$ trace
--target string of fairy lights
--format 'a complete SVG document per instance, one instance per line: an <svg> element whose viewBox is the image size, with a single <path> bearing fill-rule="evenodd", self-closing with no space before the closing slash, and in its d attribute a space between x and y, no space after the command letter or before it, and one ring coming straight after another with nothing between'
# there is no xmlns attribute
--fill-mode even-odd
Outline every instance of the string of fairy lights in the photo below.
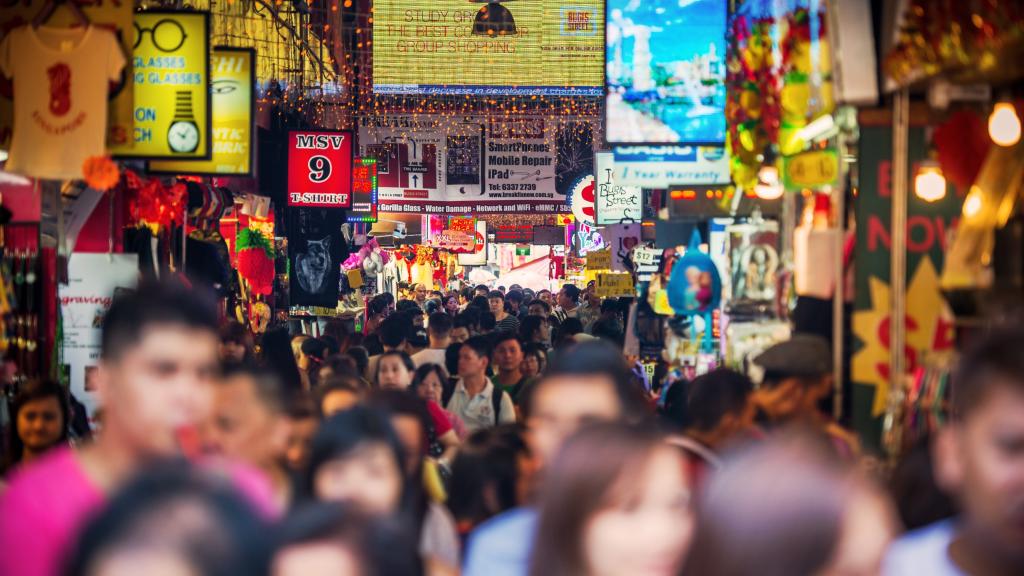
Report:
<svg viewBox="0 0 1024 576"><path fill-rule="evenodd" d="M557 97L536 95L491 97L468 95L381 95L373 92L373 35L374 9L372 0L190 0L183 8L207 11L211 13L211 45L254 48L257 54L257 108L260 113L268 111L279 116L300 117L306 123L326 128L353 129L369 119L399 115L411 119L410 125L428 126L448 136L468 136L479 132L480 122L466 122L470 118L493 123L525 117L544 117L550 126L545 137L553 141L556 135L579 130L579 137L600 141L601 97ZM144 0L138 4L145 8L174 8L180 6L177 0ZM413 136L400 130L398 137Z"/></svg>

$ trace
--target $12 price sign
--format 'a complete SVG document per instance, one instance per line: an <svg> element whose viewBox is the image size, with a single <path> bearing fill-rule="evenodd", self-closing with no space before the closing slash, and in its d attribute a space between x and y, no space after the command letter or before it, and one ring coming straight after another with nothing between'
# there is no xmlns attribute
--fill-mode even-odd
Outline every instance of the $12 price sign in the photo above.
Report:
<svg viewBox="0 0 1024 576"><path fill-rule="evenodd" d="M290 131L288 137L288 205L297 207L350 208L352 199L353 136L351 131Z"/></svg>

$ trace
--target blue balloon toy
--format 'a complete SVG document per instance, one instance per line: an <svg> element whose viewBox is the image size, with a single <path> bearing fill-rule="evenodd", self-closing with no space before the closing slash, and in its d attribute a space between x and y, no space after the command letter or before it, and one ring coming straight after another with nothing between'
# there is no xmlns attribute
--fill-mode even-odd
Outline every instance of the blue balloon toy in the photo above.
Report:
<svg viewBox="0 0 1024 576"><path fill-rule="evenodd" d="M677 315L690 316L691 332L691 340L696 341L696 330L694 320L695 316L701 316L704 320L706 335L703 342L705 351L710 352L712 348L712 340L709 329L712 324L712 312L720 306L722 285L720 275L716 266L710 256L700 251L701 238L699 233L695 228L685 254L674 263L667 287L669 304Z"/></svg>

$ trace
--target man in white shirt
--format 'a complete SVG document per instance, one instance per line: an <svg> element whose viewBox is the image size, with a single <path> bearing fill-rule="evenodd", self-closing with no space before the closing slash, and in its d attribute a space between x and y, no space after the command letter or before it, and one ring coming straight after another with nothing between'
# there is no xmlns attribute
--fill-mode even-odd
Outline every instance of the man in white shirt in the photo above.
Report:
<svg viewBox="0 0 1024 576"><path fill-rule="evenodd" d="M451 334L453 327L452 317L442 312L435 312L429 316L428 326L429 347L413 355L412 360L417 368L426 364L435 364L445 367L445 351L451 343Z"/></svg>
<svg viewBox="0 0 1024 576"><path fill-rule="evenodd" d="M446 409L462 419L469 433L492 427L499 424L514 423L516 419L515 408L509 394L495 387L485 374L491 358L490 343L486 337L476 336L466 341L460 349L458 367L460 379L446 407Z"/></svg>
<svg viewBox="0 0 1024 576"><path fill-rule="evenodd" d="M883 576L906 576L927 574L931 576L995 576L1024 574L1024 353L1024 330L1018 329L988 334L962 357L952 381L952 419L937 435L934 446L934 469L937 485L957 499L962 515L958 518L937 523L906 535L892 546L883 566Z"/></svg>

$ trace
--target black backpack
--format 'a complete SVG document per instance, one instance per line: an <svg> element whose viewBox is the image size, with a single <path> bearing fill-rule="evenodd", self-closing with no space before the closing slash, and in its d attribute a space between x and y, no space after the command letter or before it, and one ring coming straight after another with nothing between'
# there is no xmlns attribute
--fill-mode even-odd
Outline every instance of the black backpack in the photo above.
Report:
<svg viewBox="0 0 1024 576"><path fill-rule="evenodd" d="M497 385L494 385L494 391L500 393L492 393L491 399L495 425L499 425L502 406L502 402L503 398L507 393ZM458 378L449 378L448 383L443 387L442 394L442 407L446 409L454 393L457 383Z"/></svg>

